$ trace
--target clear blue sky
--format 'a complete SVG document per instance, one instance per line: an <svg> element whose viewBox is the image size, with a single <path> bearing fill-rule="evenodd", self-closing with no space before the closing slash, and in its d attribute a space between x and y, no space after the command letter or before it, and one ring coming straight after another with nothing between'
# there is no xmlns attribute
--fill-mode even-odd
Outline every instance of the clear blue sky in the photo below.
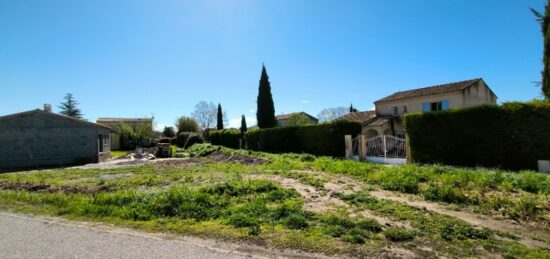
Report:
<svg viewBox="0 0 550 259"><path fill-rule="evenodd" d="M88 1L20 1L0 0L0 115L35 109L47 102L57 106L66 92L72 92L80 103L86 119L94 121L99 117L140 117L154 115L159 126L172 124L179 115L190 115L195 104L202 100L220 102L234 124L242 113L253 120L262 62L266 65L270 80L277 114L303 110L315 116L323 108L353 104L361 110L371 109L374 101L395 91L479 77L483 77L501 101L526 100L540 97L540 90L531 82L540 80L542 41L539 28L528 8L533 7L542 11L544 0L450 0L302 1L298 0L216 1L120 1L110 0Z"/></svg>

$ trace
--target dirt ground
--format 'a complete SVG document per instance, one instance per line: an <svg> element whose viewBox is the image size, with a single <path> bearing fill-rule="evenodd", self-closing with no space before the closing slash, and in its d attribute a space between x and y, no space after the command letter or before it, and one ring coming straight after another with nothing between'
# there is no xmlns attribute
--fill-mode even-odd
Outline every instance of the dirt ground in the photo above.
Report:
<svg viewBox="0 0 550 259"><path fill-rule="evenodd" d="M377 215L371 211L365 210L359 213L353 212L348 204L335 196L338 193L348 194L357 192L362 190L365 186L353 179L343 176L335 178L325 184L321 190L310 185L302 183L298 180L277 175L261 175L255 174L248 177L252 179L263 179L278 182L285 188L295 189L305 200L304 209L314 212L322 212L335 211L339 209L343 209L348 211L353 218L359 214L366 218L371 218L386 226L395 226L407 228L412 228L411 224L407 222L394 221L388 218ZM527 247L536 248L546 248L550 247L550 243L540 240L541 237L546 240L550 240L550 232L532 227L527 224L520 224L514 221L506 219L496 219L489 216L448 209L444 205L434 202L424 201L413 195L407 195L390 191L382 190L373 190L369 192L373 197L380 199L385 199L398 202L410 206L460 219L474 226L487 228L496 231L502 231L511 233L519 237L519 242ZM319 174L316 172L310 172L313 174Z"/></svg>

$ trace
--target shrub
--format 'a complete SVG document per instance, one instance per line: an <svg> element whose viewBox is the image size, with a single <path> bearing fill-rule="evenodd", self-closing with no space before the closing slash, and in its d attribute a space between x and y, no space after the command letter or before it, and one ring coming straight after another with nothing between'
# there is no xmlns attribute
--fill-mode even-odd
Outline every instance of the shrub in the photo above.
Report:
<svg viewBox="0 0 550 259"><path fill-rule="evenodd" d="M315 155L321 155L339 157L345 156L345 148L344 135L356 135L360 133L362 129L361 124L353 122L341 121L336 122L313 125L275 128L247 131L246 138L247 147L252 150L279 153L307 153Z"/></svg>
<svg viewBox="0 0 550 259"><path fill-rule="evenodd" d="M188 132L192 132L199 133L200 131L198 124L194 118L190 117L183 116L179 118L176 120L177 133Z"/></svg>
<svg viewBox="0 0 550 259"><path fill-rule="evenodd" d="M212 144L215 145L219 145L231 148L237 149L241 148L240 141L241 143L242 136L240 131L235 129L227 129L225 130L212 130L208 132L209 139Z"/></svg>
<svg viewBox="0 0 550 259"><path fill-rule="evenodd" d="M446 222L443 226L441 233L442 238L446 240L451 240L456 239L460 240L471 239L486 239L490 237L491 233L484 229L478 229L474 228L469 225L450 222Z"/></svg>
<svg viewBox="0 0 550 259"><path fill-rule="evenodd" d="M203 143L203 139L202 136L197 133L193 132L182 132L177 134L176 144L177 142L178 147L187 148L195 144L199 143Z"/></svg>
<svg viewBox="0 0 550 259"><path fill-rule="evenodd" d="M536 103L506 103L500 106L483 106L439 112L409 114L405 116L405 127L409 138L410 156L413 161L424 163L439 163L463 166L473 166L500 167L508 169L537 169L537 160L550 158L550 130L550 103L540 102Z"/></svg>
<svg viewBox="0 0 550 259"><path fill-rule="evenodd" d="M291 229L303 229L308 227L307 218L302 215L296 214L292 214L285 219L283 220L283 224L286 228Z"/></svg>
<svg viewBox="0 0 550 259"><path fill-rule="evenodd" d="M400 227L391 227L393 228L389 228L384 231L384 234L386 238L392 241L403 241L412 240L414 237L414 233L410 230Z"/></svg>
<svg viewBox="0 0 550 259"><path fill-rule="evenodd" d="M163 137L159 139L158 142L159 143L172 143L172 138L168 137Z"/></svg>

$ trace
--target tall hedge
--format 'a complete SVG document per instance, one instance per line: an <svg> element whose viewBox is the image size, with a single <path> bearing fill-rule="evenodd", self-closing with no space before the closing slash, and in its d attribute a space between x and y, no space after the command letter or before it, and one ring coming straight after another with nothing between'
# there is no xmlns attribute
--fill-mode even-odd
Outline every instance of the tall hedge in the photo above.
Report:
<svg viewBox="0 0 550 259"><path fill-rule="evenodd" d="M227 129L225 130L213 130L208 132L210 142L215 145L219 145L231 148L235 148L236 149L240 148L240 140L242 135L241 134L240 130L234 129Z"/></svg>
<svg viewBox="0 0 550 259"><path fill-rule="evenodd" d="M339 157L345 156L345 147L344 136L348 134L355 136L361 132L362 128L361 124L354 122L339 121L337 122L312 125L264 129L249 131L246 134L247 147L252 150L279 153L293 152L294 153L307 153L315 155L321 155Z"/></svg>
<svg viewBox="0 0 550 259"><path fill-rule="evenodd" d="M496 167L515 170L522 169L537 169L537 160L550 160L550 103L543 102L515 103L506 103L500 106L483 106L440 112L409 114L405 117L405 127L409 138L410 156L413 161L423 163L440 163L452 165Z"/></svg>

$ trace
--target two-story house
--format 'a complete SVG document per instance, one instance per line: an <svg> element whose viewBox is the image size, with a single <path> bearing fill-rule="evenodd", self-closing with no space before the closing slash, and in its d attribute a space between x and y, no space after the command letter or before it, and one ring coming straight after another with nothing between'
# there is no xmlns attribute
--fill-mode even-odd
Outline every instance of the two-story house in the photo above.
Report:
<svg viewBox="0 0 550 259"><path fill-rule="evenodd" d="M405 132L402 121L404 114L411 112L426 112L468 107L487 104L496 104L497 97L484 81L482 78L445 84L397 92L374 102L376 116L365 122L363 132L370 138L379 135L392 135L404 138Z"/></svg>

